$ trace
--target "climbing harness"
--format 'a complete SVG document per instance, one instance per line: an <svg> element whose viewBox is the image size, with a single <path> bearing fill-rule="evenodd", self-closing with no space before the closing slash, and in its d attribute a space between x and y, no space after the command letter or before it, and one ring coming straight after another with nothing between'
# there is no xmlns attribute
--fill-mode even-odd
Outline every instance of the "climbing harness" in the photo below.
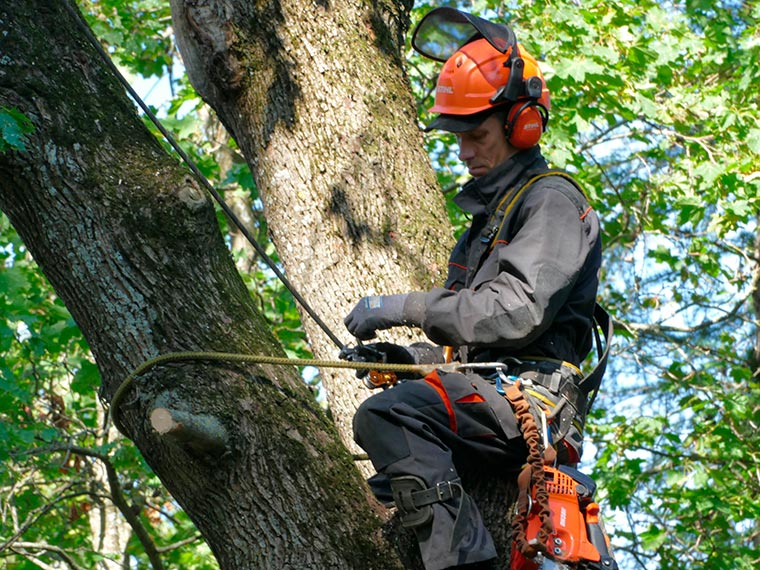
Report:
<svg viewBox="0 0 760 570"><path fill-rule="evenodd" d="M572 176L561 170L550 169L536 173L527 173L523 180L528 179L524 183L516 185L509 190L497 205L485 226L477 243L480 251L474 258L479 260L486 251L490 254L498 243L508 219L521 198L535 182L548 177L559 177L571 183L576 191L560 187L554 188L566 196L576 207L582 220L591 209L581 186ZM598 393L607 363L611 339L613 334L613 321L604 308L597 303L594 308L593 317L595 324L592 328L597 354L597 363L593 370L578 383L578 387L584 395L591 395L585 413L590 410ZM605 341L603 346L600 328Z"/></svg>
<svg viewBox="0 0 760 570"><path fill-rule="evenodd" d="M510 570L574 569L578 568L615 570L617 566L611 554L609 542L599 516L599 505L593 502L594 483L590 478L567 466L555 467L557 452L550 440L549 424L557 422L556 442L562 443L577 415L585 416L595 401L607 364L614 324L605 309L596 303L593 315L594 324L592 328L597 352L597 363L585 378L578 372L575 378L564 378L559 372L561 367L573 367L567 363L558 363L556 369L544 375L547 379L536 383L497 371L495 378L496 389L509 401L528 448L528 460L518 477L518 496L512 521L513 545ZM483 230L478 245L481 250L476 259L492 251L500 239L509 218L520 199L535 182L548 176L559 176L569 181L577 191L556 187L575 204L582 220L590 210L582 188L569 174L556 170L550 170L527 176L527 181L510 189L498 204ZM539 358L532 366L509 368L513 374L532 369L540 372L541 362ZM538 404L533 410L526 394ZM545 397L539 388L545 388L552 398ZM541 422L540 431L536 421L536 415Z"/></svg>

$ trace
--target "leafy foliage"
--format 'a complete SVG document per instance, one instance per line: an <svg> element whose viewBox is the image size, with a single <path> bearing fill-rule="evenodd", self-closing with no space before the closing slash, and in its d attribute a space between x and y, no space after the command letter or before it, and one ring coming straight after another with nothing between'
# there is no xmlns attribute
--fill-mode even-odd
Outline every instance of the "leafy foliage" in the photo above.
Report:
<svg viewBox="0 0 760 570"><path fill-rule="evenodd" d="M142 524L151 529L153 540L163 546L186 543L183 549L167 549L165 562L179 565L193 551L193 568L213 568L203 561L209 553L192 524L167 495L134 446L103 433L104 414L96 393L101 380L87 345L67 310L50 288L5 217L0 218L0 305L3 309L0 324L0 457L3 466L0 472L0 554L10 568L32 568L61 559L78 567L96 568L105 555L117 561L123 553L105 553L97 545L112 528L102 528L103 534L93 535L91 516L100 517L110 505L110 497L119 493L138 514ZM118 473L119 488L115 488L101 473L106 464ZM144 559L135 543L127 550L137 562ZM131 533L122 521L125 542Z"/></svg>
<svg viewBox="0 0 760 570"><path fill-rule="evenodd" d="M17 110L0 107L0 153L9 150L25 150L24 136L32 131L32 125L28 118Z"/></svg>
<svg viewBox="0 0 760 570"><path fill-rule="evenodd" d="M602 300L618 320L617 353L600 402L607 410L597 410L589 426L598 451L594 472L616 513L610 526L624 567L667 568L749 568L758 565L758 425L760 418L757 350L759 264L757 214L760 209L758 141L758 57L760 53L759 7L750 3L689 1L682 3L625 0L613 3L592 0L585 2L471 2L463 7L489 17L496 14L513 26L521 43L540 60L552 95L552 119L541 146L554 165L572 171L584 186L603 222L606 247ZM449 185L455 170L453 142L432 135L427 141L443 187ZM412 57L409 72L420 101L429 107L435 68ZM417 19L432 6L424 3L414 11Z"/></svg>

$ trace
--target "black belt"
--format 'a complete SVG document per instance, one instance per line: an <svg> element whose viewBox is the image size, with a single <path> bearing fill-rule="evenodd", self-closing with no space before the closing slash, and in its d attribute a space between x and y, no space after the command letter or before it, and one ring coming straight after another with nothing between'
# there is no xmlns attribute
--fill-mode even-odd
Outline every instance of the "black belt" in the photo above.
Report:
<svg viewBox="0 0 760 570"><path fill-rule="evenodd" d="M543 395L531 389L531 384L543 388L557 400L551 403L562 418L562 423L566 423L572 420L576 415L580 417L582 424L585 417L587 402L587 396L578 385L584 379L579 369L570 363L558 360L538 359L526 359L508 358L502 361L505 367L500 373L485 378L494 382L497 390L504 395L502 384L504 374L515 378L519 377L523 379L523 387L529 394L541 399ZM573 413L569 414L563 409L569 403Z"/></svg>
<svg viewBox="0 0 760 570"><path fill-rule="evenodd" d="M533 371L550 376L556 372L565 373L566 376L571 376L576 383L580 383L583 379L583 375L578 367L569 362L551 359L531 358L508 358L503 360L510 374L517 376L525 372Z"/></svg>

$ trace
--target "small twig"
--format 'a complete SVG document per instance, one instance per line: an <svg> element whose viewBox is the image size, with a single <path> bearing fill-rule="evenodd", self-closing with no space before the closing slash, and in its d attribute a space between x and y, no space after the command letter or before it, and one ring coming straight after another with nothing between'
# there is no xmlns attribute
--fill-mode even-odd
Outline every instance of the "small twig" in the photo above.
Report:
<svg viewBox="0 0 760 570"><path fill-rule="evenodd" d="M54 499L31 512L27 517L23 524L21 524L13 535L0 545L0 552L1 552L13 545L23 534L41 518L54 508L58 503L63 502L69 499L88 494L81 492L67 494L61 494ZM72 484L63 487L64 491L70 488Z"/></svg>
<svg viewBox="0 0 760 570"><path fill-rule="evenodd" d="M79 567L66 551L59 547L41 542L24 542L18 541L13 544L13 550L27 548L52 552L59 556L68 566L74 570L79 570ZM38 563L36 559L34 563ZM21 554L25 556L27 554Z"/></svg>
<svg viewBox="0 0 760 570"><path fill-rule="evenodd" d="M172 544L157 548L159 553L163 553L171 551L193 543L203 539L202 535L197 534Z"/></svg>
<svg viewBox="0 0 760 570"><path fill-rule="evenodd" d="M98 459L105 467L111 495L110 499L125 518L140 542L154 570L163 570L163 564L155 544L137 515L133 512L124 495L116 471L107 455L86 448L70 445L54 444L46 447L27 451L17 455L39 455L54 452L65 452ZM2 550L7 544L0 546L0 552Z"/></svg>

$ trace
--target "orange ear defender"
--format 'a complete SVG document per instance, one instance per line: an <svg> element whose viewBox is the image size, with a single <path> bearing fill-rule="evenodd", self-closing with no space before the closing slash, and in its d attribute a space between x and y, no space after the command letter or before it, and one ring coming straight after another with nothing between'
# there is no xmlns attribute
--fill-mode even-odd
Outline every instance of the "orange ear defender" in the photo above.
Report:
<svg viewBox="0 0 760 570"><path fill-rule="evenodd" d="M508 115L505 125L506 136L509 143L513 146L519 149L527 149L537 144L544 130L548 116L543 107L534 101L529 101L524 103L515 103L512 107Z"/></svg>

